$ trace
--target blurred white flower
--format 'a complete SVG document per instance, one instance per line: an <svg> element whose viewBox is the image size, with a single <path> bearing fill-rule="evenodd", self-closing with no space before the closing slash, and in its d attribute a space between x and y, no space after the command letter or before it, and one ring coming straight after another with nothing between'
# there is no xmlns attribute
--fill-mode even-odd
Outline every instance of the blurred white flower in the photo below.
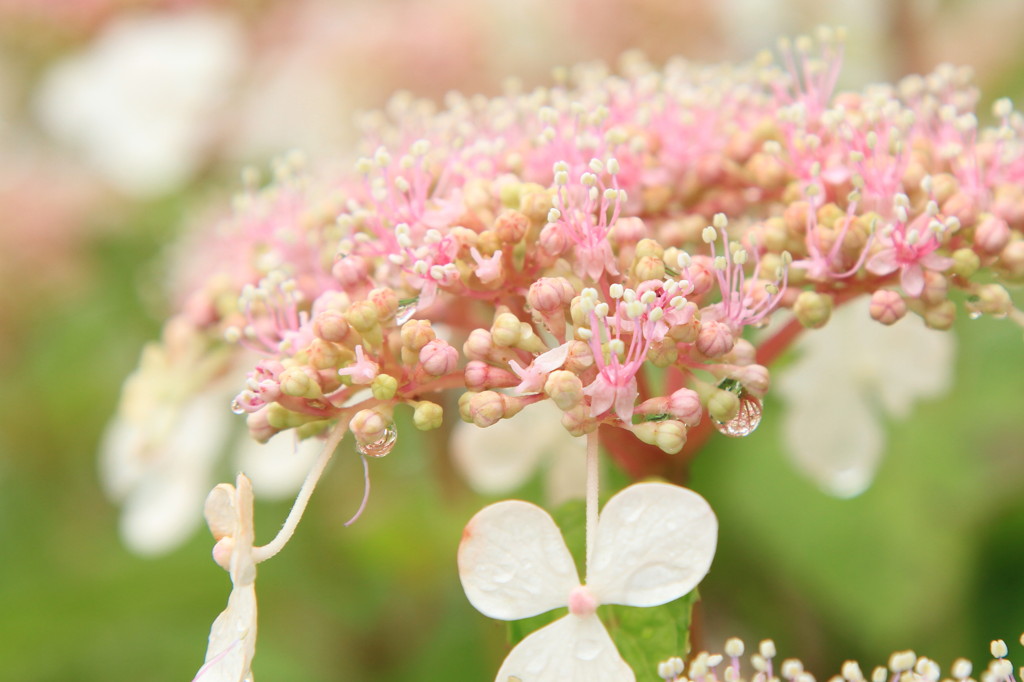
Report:
<svg viewBox="0 0 1024 682"><path fill-rule="evenodd" d="M229 16L205 10L167 14L135 15L114 20L86 50L61 60L43 77L35 107L44 125L54 136L77 149L92 166L118 189L133 196L152 196L175 189L188 180L205 159L216 132L217 114L244 61L244 39L240 27Z"/></svg>
<svg viewBox="0 0 1024 682"><path fill-rule="evenodd" d="M595 612L602 603L652 608L688 594L709 571L717 543L717 519L707 502L693 491L663 483L641 483L628 487L610 499L601 512L596 528L585 583L581 584L571 555L552 517L540 507L521 501L502 501L479 511L465 527L458 555L460 577L469 601L483 614L500 620L518 620L568 605L570 613L526 637L508 654L495 680L519 679L525 682L561 682L565 680L624 682L636 679Z"/></svg>
<svg viewBox="0 0 1024 682"><path fill-rule="evenodd" d="M951 385L955 342L952 333L929 330L917 316L908 316L890 328L870 321L869 300L865 297L839 307L823 329L807 333L794 346L800 357L792 364L778 371L775 386L787 405L783 421L783 431L788 451L800 468L831 495L850 498L865 491L873 479L885 446L884 418L907 418L916 400L942 395Z"/></svg>
<svg viewBox="0 0 1024 682"><path fill-rule="evenodd" d="M456 466L474 490L485 495L506 493L522 486L539 467L546 467L546 493L549 504L555 506L567 500L584 497L586 439L571 436L561 424L562 412L548 399L526 407L516 415L486 428L460 422L453 429L451 452Z"/></svg>
<svg viewBox="0 0 1024 682"><path fill-rule="evenodd" d="M203 496L214 479L220 458L227 451L235 456L232 467L247 472L255 482L262 498L281 499L297 492L322 444L315 438L296 443L293 434L279 435L263 446L253 441L244 429L230 440L233 423L240 419L227 409L238 386L229 374L227 357L208 353L202 336L181 317L167 325L163 341L145 347L138 369L125 381L118 413L108 426L100 450L101 479L109 497L123 506L120 526L123 540L131 550L148 556L167 552L184 542L200 523Z"/></svg>

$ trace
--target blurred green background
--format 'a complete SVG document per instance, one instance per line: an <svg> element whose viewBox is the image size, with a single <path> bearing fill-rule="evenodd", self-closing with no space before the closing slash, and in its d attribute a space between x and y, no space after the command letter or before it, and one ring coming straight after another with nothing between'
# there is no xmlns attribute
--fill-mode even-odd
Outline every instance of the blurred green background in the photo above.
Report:
<svg viewBox="0 0 1024 682"><path fill-rule="evenodd" d="M99 489L96 456L99 438L143 343L156 337L170 305L165 286L166 245L213 205L224 205L241 163L276 145L302 142L298 136L235 145L218 136L202 153L188 176L146 195L131 194L102 177L36 118L35 89L58 60L87 48L120 16L136 12L214 11L241 18L252 56L264 45L259 22L282 9L274 2L96 2L0 5L0 96L5 157L0 162L0 377L0 680L189 680L202 661L210 623L228 598L229 577L210 560L211 540L204 531L164 558L144 559L130 554L117 540L117 512ZM776 639L781 657L799 656L821 680L834 673L845 658L859 658L866 669L909 647L946 665L961 654L982 662L992 638L1011 640L1011 657L1022 654L1016 637L1024 627L1024 419L1024 348L1020 329L1007 322L961 320L955 330L959 342L955 387L946 397L920 405L909 422L890 424L888 450L873 488L854 500L829 499L793 470L783 452L776 418L783 406L769 399L761 429L744 440L713 439L693 467L692 486L708 498L721 520L720 547L711 573L701 588L699 645L718 648L726 636ZM282 555L260 567L257 680L490 680L504 651L505 627L478 614L464 598L454 564L462 526L485 502L463 486L445 456L444 433L425 436L400 425L399 445L389 457L372 463L374 487L367 514L351 528L342 528L362 493L358 459L339 456L322 483L294 540ZM857 3L865 17L838 3L780 2L731 2L740 18L761 7L778 10L764 30L797 31L822 21L864 21L864 36L852 35L851 71L881 77L930 67L940 57L976 65L986 101L1024 91L1024 53L995 39L1020 2ZM604 0L583 8L567 2L563 19L584 17L594 25L593 35L563 41L556 25L534 35L552 40L521 63L524 76L540 81L552 63L615 53L635 44L657 56L680 51L699 57L746 55L769 44L761 33L709 9L711 4ZM523 59L512 7L494 0L475 7L466 31L494 53L473 48L466 70L442 73L432 82L402 65L351 86L351 66L334 74L360 106L379 106L396 86L435 96L447 88L490 89ZM45 171L56 158L88 179L90 195L38 244L26 248L36 208L52 204L64 176ZM402 40L397 15L367 15L364 3L333 3L339 23L352 14L372 23L385 51ZM287 503L257 504L257 538L268 538L287 513ZM869 47L893 34L908 38L881 56ZM976 32L951 45L951 28ZM386 4L397 12L411 11L412 1Z"/></svg>

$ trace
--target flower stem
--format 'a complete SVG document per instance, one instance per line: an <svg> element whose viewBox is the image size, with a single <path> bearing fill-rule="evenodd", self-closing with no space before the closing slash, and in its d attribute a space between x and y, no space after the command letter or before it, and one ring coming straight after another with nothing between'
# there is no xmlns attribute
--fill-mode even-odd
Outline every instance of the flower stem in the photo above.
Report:
<svg viewBox="0 0 1024 682"><path fill-rule="evenodd" d="M589 576L592 549L594 545L594 537L598 520L599 466L598 456L599 446L598 430L587 434L586 485L586 572Z"/></svg>
<svg viewBox="0 0 1024 682"><path fill-rule="evenodd" d="M281 551L291 538L294 533L320 477L325 469L339 443L347 431L347 425L343 422L339 422L329 436L320 454L309 472L281 529L272 541L262 546L253 548L253 558L255 562L259 563L271 558Z"/></svg>

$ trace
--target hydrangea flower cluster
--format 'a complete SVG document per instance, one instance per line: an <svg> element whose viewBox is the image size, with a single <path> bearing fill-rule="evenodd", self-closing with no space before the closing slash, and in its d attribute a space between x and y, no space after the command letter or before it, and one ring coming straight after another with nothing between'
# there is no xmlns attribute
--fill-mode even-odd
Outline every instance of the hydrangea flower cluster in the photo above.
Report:
<svg viewBox="0 0 1024 682"><path fill-rule="evenodd" d="M555 406L568 435L587 438L588 553L607 552L604 528L619 524L638 537L651 536L642 512L597 515L597 440L633 478L666 474L715 431L738 438L756 429L771 382L768 366L803 330L825 327L834 308L856 300L869 302L865 324L892 325L911 313L935 330L948 330L959 312L1024 320L1003 284L1024 281L1024 117L1003 99L994 106L994 126L980 126L968 71L943 65L931 74L857 92L836 92L843 35L824 29L816 38L782 43L782 65L764 56L742 66L699 66L677 59L659 70L633 54L616 74L596 65L563 72L555 86L488 98L450 95L441 109L403 97L364 121L366 152L350 175L313 174L296 156L279 161L269 185L250 177L232 215L189 261L192 287L173 323L202 345L197 361L256 358L231 405L259 443L286 432L298 439L329 438L279 539L253 551L253 563L273 556L288 539L333 448L351 430L361 456L384 457L396 443L395 411L409 410L417 430L438 429L454 410L462 421L486 429L544 403ZM553 560L563 579L549 606L568 603L575 633L601 640L596 657L533 665L512 654L519 680L578 679L599 659L619 672L587 679L633 679L590 616L603 597L564 572L567 559L554 542L544 544L522 570ZM656 600L622 587L621 602L651 606L683 595L706 573L711 555L672 562L664 545L643 548L640 585L669 585ZM469 559L461 567L471 600L496 618L523 611L491 608ZM525 507L500 507L471 524L501 535L500 509L545 520ZM662 488L635 491L637 509L660 505ZM667 516L691 503L666 492ZM615 579L606 565L594 590ZM668 567L678 564L688 577L676 581Z"/></svg>

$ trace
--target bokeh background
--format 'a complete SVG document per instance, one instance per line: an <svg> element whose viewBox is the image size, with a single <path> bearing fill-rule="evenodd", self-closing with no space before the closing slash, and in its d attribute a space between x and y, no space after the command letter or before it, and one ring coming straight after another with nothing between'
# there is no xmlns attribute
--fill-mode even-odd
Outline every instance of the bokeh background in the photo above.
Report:
<svg viewBox="0 0 1024 682"><path fill-rule="evenodd" d="M347 163L353 156L358 111L384 106L395 89L439 99L449 90L494 93L512 75L528 86L546 82L553 67L591 59L613 60L625 49L640 48L657 61L678 53L695 60L741 59L821 23L848 26L847 87L926 70L943 61L973 66L986 104L1001 95L1024 103L1024 51L1017 40L1024 13L1020 0L565 0L0 0L0 479L0 680L186 680L201 665L208 628L230 591L227 575L209 560L210 539L204 531L165 557L132 555L117 538L117 510L102 495L95 455L122 382L174 303L168 273L175 237L225 211L240 169L296 147L315 163ZM1019 660L1024 622L1024 349L1019 328L1005 322L964 320L955 329L959 347L954 389L891 426L888 450L874 487L852 501L828 498L789 465L775 418L783 406L769 399L762 428L742 441L714 438L695 464L691 484L710 500L721 520L720 550L701 592L699 645L718 648L728 635L776 639L781 657L800 656L820 680L836 672L845 658L859 658L866 669L907 647L947 665L961 654L982 662L991 638L1006 637ZM374 493L366 516L352 528L341 528L362 493L357 459L337 458L288 550L259 569L260 633L254 672L261 680L490 680L504 649L504 626L476 614L463 597L453 560L462 525L485 502L468 490L449 465L443 433L402 437L394 453L374 465ZM288 503L261 503L256 510L258 538L278 526Z"/></svg>

